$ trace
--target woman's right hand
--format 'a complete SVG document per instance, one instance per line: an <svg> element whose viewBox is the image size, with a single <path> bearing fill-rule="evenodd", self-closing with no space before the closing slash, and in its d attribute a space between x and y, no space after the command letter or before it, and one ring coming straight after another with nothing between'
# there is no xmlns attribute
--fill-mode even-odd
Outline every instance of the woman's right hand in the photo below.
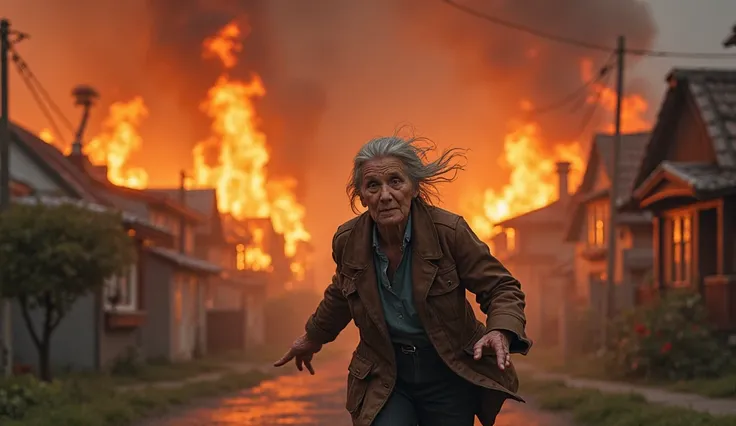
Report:
<svg viewBox="0 0 736 426"><path fill-rule="evenodd" d="M293 359L295 359L296 366L299 371L303 371L303 366L306 366L307 370L314 376L315 372L311 363L314 354L320 351L323 345L309 340L305 334L295 340L287 353L273 365L277 367L283 366Z"/></svg>

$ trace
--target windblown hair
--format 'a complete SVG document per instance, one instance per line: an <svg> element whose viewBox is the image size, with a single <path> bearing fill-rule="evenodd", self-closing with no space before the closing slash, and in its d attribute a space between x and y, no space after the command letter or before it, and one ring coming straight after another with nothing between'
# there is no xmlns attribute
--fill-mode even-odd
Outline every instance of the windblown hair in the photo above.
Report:
<svg viewBox="0 0 736 426"><path fill-rule="evenodd" d="M466 160L466 150L461 148L453 148L444 151L433 161L429 161L427 154L435 150L436 146L432 141L426 138L413 136L407 137L402 137L397 134L391 136L374 138L363 145L354 158L353 166L346 190L353 210L357 215L358 211L356 204L363 181L363 168L366 162L377 158L392 157L401 161L408 176L418 193L418 198L428 204L433 205L433 199L439 200L439 193L436 184L455 181L458 171L464 170L465 163L458 160Z"/></svg>

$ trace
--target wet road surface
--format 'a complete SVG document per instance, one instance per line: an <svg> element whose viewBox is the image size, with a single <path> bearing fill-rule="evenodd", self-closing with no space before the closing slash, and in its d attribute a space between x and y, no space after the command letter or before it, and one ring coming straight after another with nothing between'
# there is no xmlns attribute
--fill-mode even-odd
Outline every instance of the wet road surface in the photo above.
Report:
<svg viewBox="0 0 736 426"><path fill-rule="evenodd" d="M347 363L346 358L315 364L316 375L311 377L308 373L290 374L263 382L260 386L232 396L210 401L168 417L147 422L144 426L271 426L284 425L307 426L351 426L350 418L344 407ZM496 422L496 426L569 426L568 422L551 414L536 411L532 405L508 402ZM284 368L296 369L292 364Z"/></svg>

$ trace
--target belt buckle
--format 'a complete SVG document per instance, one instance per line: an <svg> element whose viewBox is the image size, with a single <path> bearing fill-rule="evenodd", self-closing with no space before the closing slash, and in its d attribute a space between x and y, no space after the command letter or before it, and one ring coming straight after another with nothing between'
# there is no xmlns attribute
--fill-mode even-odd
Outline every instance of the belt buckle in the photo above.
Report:
<svg viewBox="0 0 736 426"><path fill-rule="evenodd" d="M417 349L414 345L401 345L401 350L403 354L412 354L416 353Z"/></svg>

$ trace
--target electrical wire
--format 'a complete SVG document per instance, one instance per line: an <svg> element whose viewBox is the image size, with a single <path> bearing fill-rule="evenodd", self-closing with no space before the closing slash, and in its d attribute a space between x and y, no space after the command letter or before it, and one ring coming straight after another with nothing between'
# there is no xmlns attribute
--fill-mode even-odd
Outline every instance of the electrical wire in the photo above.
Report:
<svg viewBox="0 0 736 426"><path fill-rule="evenodd" d="M53 100L49 93L32 71L27 63L11 45L12 60L16 63L16 65L19 71L29 83L26 83L34 87L46 103L61 120L67 129L73 134L75 131L75 127L71 122L64 114L59 106Z"/></svg>
<svg viewBox="0 0 736 426"><path fill-rule="evenodd" d="M441 0L441 1L454 8L467 14L494 24L556 42L587 49L609 52L617 49L612 46L608 46L589 42L539 30L529 26L499 18L479 11L467 6L460 4L453 0ZM736 54L729 54L694 52L680 52L655 50L636 48L629 48L624 50L625 54L636 56L663 58L700 59L717 59L736 60Z"/></svg>
<svg viewBox="0 0 736 426"><path fill-rule="evenodd" d="M589 87L599 82L604 78L608 76L611 70L616 63L615 58L615 52L613 52L604 65L599 70L595 76L573 91L559 100L540 108L536 108L524 111L528 115L541 115L558 109L565 106L574 101L573 110L578 109L584 102L586 98L587 90ZM582 103L574 102L583 99Z"/></svg>
<svg viewBox="0 0 736 426"><path fill-rule="evenodd" d="M64 138L60 128L51 111L38 92L26 70L27 70L25 62L15 53L12 58L17 70L23 81L33 97L36 103L50 124L57 137L66 145L66 139Z"/></svg>

